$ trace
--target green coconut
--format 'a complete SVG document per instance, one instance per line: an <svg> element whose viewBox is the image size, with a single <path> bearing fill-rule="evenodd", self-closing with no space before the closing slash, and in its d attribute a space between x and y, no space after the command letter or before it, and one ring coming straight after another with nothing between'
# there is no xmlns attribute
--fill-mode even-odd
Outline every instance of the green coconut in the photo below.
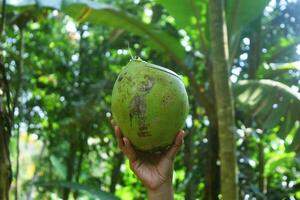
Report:
<svg viewBox="0 0 300 200"><path fill-rule="evenodd" d="M174 140L177 132L183 128L189 109L187 92L181 79L176 73L168 69L152 64L146 62L139 59L132 59L121 71L114 85L112 95L112 111L113 117L123 134L129 139L136 149L149 152L157 151L161 151L168 148Z"/></svg>

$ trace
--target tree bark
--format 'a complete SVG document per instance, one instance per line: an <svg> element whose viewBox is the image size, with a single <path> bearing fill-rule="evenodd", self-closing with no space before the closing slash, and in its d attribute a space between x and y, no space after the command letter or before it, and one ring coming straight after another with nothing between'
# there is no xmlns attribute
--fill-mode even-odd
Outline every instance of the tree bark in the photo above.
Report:
<svg viewBox="0 0 300 200"><path fill-rule="evenodd" d="M124 157L123 153L117 153L115 157L116 158L113 170L112 171L111 181L110 186L110 191L111 193L115 193L116 189L116 186L120 179L121 175L121 166L124 162Z"/></svg>
<svg viewBox="0 0 300 200"><path fill-rule="evenodd" d="M82 164L84 160L84 155L89 152L85 152L88 151L85 147L86 147L87 143L87 136L83 131L83 134L80 134L79 145L79 155L77 157L77 164L75 174L75 182L79 184L82 167ZM73 195L74 199L78 199L77 198L79 194L79 192L78 191L74 191Z"/></svg>
<svg viewBox="0 0 300 200"><path fill-rule="evenodd" d="M219 159L219 145L218 128L217 115L215 109L215 107L211 108L213 112L209 113L207 113L210 124L209 125L207 134L208 144L207 162L205 182L206 182L205 193L205 199L208 200L214 200L218 199L218 195L220 194L220 165L216 165ZM209 57L206 60L206 67L208 75L209 86L209 92L212 99L214 103L213 104L214 106L216 101L214 91L214 83L212 73L213 75L212 68L212 63Z"/></svg>
<svg viewBox="0 0 300 200"><path fill-rule="evenodd" d="M193 170L194 163L193 150L194 149L193 144L192 135L194 131L195 133L195 128L193 128L191 132L185 137L184 150L184 162L186 169L186 174L187 174ZM185 200L194 200L195 198L195 181L193 177L191 177L191 179L188 183L185 189Z"/></svg>
<svg viewBox="0 0 300 200"><path fill-rule="evenodd" d="M208 128L208 152L207 157L208 159L207 164L206 177L205 198L207 200L214 200L218 199L218 196L220 192L220 167L217 163L219 159L218 154L219 150L218 135L218 130L216 125L214 124L210 124Z"/></svg>
<svg viewBox="0 0 300 200"><path fill-rule="evenodd" d="M73 178L74 172L74 167L76 151L76 143L73 141L71 141L70 144L69 155L68 153L67 161L66 166L67 164L67 173L66 180L67 182L71 182ZM63 191L63 200L68 200L69 195L71 190L69 189L71 188L64 188Z"/></svg>
<svg viewBox="0 0 300 200"><path fill-rule="evenodd" d="M258 144L258 161L259 159L258 168L259 175L258 180L259 189L261 193L266 194L266 180L264 174L265 163L264 150L264 145L263 138L261 135L260 140L260 142ZM257 199L262 200L266 200L266 198L264 197L260 197Z"/></svg>
<svg viewBox="0 0 300 200"><path fill-rule="evenodd" d="M227 200L238 200L237 185L237 169L235 153L234 120L233 104L231 86L229 79L228 64L228 53L227 32L227 28L225 23L224 0L209 0L209 14L210 12L209 22L212 50L213 73L214 87L214 91L216 102L216 106L218 126L220 151L221 169L221 189L222 199Z"/></svg>
<svg viewBox="0 0 300 200"><path fill-rule="evenodd" d="M11 134L11 116L9 107L10 103L10 96L9 91L8 82L6 78L6 72L5 67L1 60L0 61L0 199L3 200L8 200L9 198L9 191L12 179L11 162L10 163L9 150L9 141ZM0 58L2 58L1 56L0 54Z"/></svg>
<svg viewBox="0 0 300 200"><path fill-rule="evenodd" d="M6 128L5 121L6 121L4 116L8 114L1 108L0 109L0 199L3 200L8 200L9 198L9 190L12 178L11 167L11 163L9 157L9 147L8 149L9 136ZM2 97L0 95L0 101L2 101ZM0 90L2 89L1 87Z"/></svg>
<svg viewBox="0 0 300 200"><path fill-rule="evenodd" d="M24 43L24 31L23 27L20 27L20 40L19 55L19 59L17 67L17 74L16 72L17 77L16 84L15 95L13 99L12 117L12 127L13 127L15 122L14 117L14 115L16 107L20 107L19 104L18 99L20 95L21 88L22 88L23 71L24 59L23 61ZM19 163L20 147L19 149L20 141L20 126L21 125L17 124L17 133L16 131L17 146L16 151L17 153L15 179L15 183L16 187L15 192L15 200L18 200L18 185L19 167ZM19 109L19 116L21 116L21 109Z"/></svg>
<svg viewBox="0 0 300 200"><path fill-rule="evenodd" d="M0 52L0 200L9 200L9 191L12 179L11 164L9 154L9 141L11 134L11 121L10 100L9 85L6 76L6 71L3 60L2 52ZM0 27L0 36L2 37L4 31L5 17L6 0L2 0L2 4L1 22Z"/></svg>

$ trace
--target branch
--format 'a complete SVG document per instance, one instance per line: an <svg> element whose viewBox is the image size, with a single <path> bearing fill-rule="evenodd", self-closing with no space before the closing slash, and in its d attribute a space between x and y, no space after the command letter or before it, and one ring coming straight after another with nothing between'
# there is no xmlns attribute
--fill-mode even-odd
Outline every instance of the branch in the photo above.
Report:
<svg viewBox="0 0 300 200"><path fill-rule="evenodd" d="M21 85L22 87L23 71L24 61L23 57L24 49L24 32L23 28L20 28L20 41L19 52L19 56L18 61L19 59L19 63L17 66L17 75L16 86L15 95L13 99L12 110L12 115L11 117L13 122L14 117L14 113L16 108L18 105L18 98L20 95Z"/></svg>
<svg viewBox="0 0 300 200"><path fill-rule="evenodd" d="M15 95L13 101L13 106L11 114L13 116L10 116L12 120L12 127L14 123L14 117L15 109L18 105L19 108L18 102L18 98L19 96L22 83L22 75L24 60L23 61L24 43L24 32L23 28L20 28L20 38L19 57L19 63L17 66L17 73L16 90ZM16 149L17 155L16 172L15 175L16 185L15 196L15 200L18 200L18 185L19 169L19 165L20 145L20 126L18 123L17 134L17 145Z"/></svg>

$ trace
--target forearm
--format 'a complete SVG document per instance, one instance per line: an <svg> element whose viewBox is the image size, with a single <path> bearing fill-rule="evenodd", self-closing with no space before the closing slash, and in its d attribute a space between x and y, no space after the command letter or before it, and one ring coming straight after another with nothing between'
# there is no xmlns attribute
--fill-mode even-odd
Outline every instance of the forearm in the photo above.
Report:
<svg viewBox="0 0 300 200"><path fill-rule="evenodd" d="M148 195L149 200L172 200L174 199L173 195L174 197L173 191L172 180L169 181L160 186L156 189L147 189Z"/></svg>

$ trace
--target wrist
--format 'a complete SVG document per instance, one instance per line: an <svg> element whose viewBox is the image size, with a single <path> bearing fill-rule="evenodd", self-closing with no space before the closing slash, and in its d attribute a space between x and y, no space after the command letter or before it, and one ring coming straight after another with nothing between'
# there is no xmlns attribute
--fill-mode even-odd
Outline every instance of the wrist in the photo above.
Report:
<svg viewBox="0 0 300 200"><path fill-rule="evenodd" d="M156 188L147 188L147 191L149 200L174 200L173 195L172 178Z"/></svg>

